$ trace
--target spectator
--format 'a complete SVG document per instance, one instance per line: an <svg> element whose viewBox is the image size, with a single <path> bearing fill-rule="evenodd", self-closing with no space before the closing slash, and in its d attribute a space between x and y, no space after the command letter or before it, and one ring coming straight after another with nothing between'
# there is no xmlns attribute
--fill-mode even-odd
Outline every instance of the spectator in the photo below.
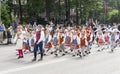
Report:
<svg viewBox="0 0 120 74"><path fill-rule="evenodd" d="M16 31L17 26L17 22L14 20L12 24L13 30Z"/></svg>
<svg viewBox="0 0 120 74"><path fill-rule="evenodd" d="M0 31L4 31L4 27L2 22L0 22Z"/></svg>
<svg viewBox="0 0 120 74"><path fill-rule="evenodd" d="M120 24L118 24L118 29L120 32Z"/></svg>
<svg viewBox="0 0 120 74"><path fill-rule="evenodd" d="M7 38L7 44L11 44L12 34L12 27L9 27L7 31L7 36L8 40Z"/></svg>

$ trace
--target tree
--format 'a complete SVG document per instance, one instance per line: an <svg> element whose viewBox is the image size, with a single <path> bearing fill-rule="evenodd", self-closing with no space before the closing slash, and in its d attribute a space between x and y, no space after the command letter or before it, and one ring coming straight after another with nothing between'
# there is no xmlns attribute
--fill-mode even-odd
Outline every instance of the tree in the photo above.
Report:
<svg viewBox="0 0 120 74"><path fill-rule="evenodd" d="M4 26L9 27L11 22L10 19L10 15L12 14L9 15L8 13L10 12L8 8L8 5L1 2L1 10L0 8L1 12L0 13L1 17L1 21L6 25Z"/></svg>
<svg viewBox="0 0 120 74"><path fill-rule="evenodd" d="M117 20L119 12L117 9L113 9L112 11L108 12L108 19L106 20L113 22L111 23L116 22L117 22Z"/></svg>

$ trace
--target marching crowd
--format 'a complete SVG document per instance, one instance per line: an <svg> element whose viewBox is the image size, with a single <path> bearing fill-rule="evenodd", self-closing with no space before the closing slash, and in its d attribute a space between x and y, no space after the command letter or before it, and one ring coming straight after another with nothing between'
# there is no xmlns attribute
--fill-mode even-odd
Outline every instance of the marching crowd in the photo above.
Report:
<svg viewBox="0 0 120 74"><path fill-rule="evenodd" d="M114 52L114 49L120 45L120 30L119 28L120 24L113 24L112 26L108 25L100 24L98 25L94 24L94 26L90 26L82 25L84 26L68 25L60 24L55 26L53 25L48 25L44 26L40 25L35 25L29 30L28 26L23 27L22 25L18 25L17 28L16 33L13 39L13 43L16 43L16 49L18 52L18 59L22 58L24 57L24 53L29 52L30 52L34 53L34 57L33 57L32 61L36 61L37 59L38 50L39 50L39 54L41 55L38 61L43 60L43 56L48 55L62 56L69 54L72 54L72 56L78 56L82 58L83 57L90 54L92 49L92 45L97 44L99 48L98 51L101 51L105 49L110 49L110 52ZM10 27L9 29L11 29Z"/></svg>

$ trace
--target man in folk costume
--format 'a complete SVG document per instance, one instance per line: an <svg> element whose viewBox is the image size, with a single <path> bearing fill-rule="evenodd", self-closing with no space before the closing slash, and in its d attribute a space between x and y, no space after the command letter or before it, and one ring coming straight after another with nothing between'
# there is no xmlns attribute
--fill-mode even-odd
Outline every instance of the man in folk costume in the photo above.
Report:
<svg viewBox="0 0 120 74"><path fill-rule="evenodd" d="M85 31L82 31L80 37L80 51L79 49L80 53L80 57L87 55L85 53L87 50L87 41Z"/></svg>
<svg viewBox="0 0 120 74"><path fill-rule="evenodd" d="M36 39L34 47L34 57L32 61L36 61L37 57L37 52L39 48L40 50L40 52L41 56L39 60L38 61L42 60L43 58L43 52L44 54L43 46L44 34L44 30L43 32L42 27L43 26L39 25L37 27L36 35Z"/></svg>
<svg viewBox="0 0 120 74"><path fill-rule="evenodd" d="M52 39L52 35L51 35L49 30L47 28L45 38L45 43L44 47L45 51L44 55L46 55L52 47L51 41Z"/></svg>

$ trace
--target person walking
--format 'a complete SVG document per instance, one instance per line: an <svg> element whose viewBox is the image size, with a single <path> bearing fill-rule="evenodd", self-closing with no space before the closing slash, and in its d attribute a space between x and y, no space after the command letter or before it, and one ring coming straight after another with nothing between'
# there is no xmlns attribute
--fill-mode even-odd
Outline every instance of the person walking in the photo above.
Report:
<svg viewBox="0 0 120 74"><path fill-rule="evenodd" d="M36 61L37 57L37 52L39 48L41 56L40 59L37 61L43 60L43 52L44 54L43 46L44 34L44 30L41 29L44 28L40 25L38 25L37 28L36 35L36 39L33 52L34 52L34 59L33 57L32 61Z"/></svg>

